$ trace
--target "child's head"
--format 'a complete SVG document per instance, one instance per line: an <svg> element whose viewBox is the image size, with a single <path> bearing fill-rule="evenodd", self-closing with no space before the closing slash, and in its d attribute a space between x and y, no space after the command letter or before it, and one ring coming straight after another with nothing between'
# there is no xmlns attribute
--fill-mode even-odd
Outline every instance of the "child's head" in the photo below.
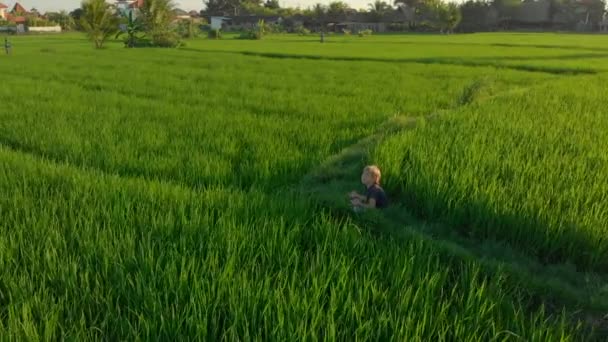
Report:
<svg viewBox="0 0 608 342"><path fill-rule="evenodd" d="M375 165L367 165L363 170L361 177L361 182L368 187L380 183L381 176L381 172L379 168Z"/></svg>

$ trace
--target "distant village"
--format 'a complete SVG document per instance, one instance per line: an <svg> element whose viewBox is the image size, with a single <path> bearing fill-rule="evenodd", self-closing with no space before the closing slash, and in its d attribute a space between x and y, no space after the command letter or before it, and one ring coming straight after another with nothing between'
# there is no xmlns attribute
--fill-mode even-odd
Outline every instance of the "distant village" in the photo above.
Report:
<svg viewBox="0 0 608 342"><path fill-rule="evenodd" d="M469 32L515 30L549 31L554 30L589 32L608 32L608 19L605 14L605 3L601 0L566 0L559 2L552 0L502 0L482 1L472 0L457 4L445 3L440 0L397 0L394 4L376 0L366 9L352 9L346 2L334 1L327 5L317 4L307 9L293 8L281 8L277 0L258 1L232 0L208 0L203 10L174 9L174 19L191 21L200 27L212 30L235 31L250 30L262 21L278 32L331 32L346 33L367 30L379 33L388 32ZM79 30L79 20L82 10L40 13L34 8L28 9L19 2L10 7L0 2L0 31L10 31L18 33L35 32L57 32ZM125 17L130 13L136 16L146 0L120 0L111 2L117 13Z"/></svg>

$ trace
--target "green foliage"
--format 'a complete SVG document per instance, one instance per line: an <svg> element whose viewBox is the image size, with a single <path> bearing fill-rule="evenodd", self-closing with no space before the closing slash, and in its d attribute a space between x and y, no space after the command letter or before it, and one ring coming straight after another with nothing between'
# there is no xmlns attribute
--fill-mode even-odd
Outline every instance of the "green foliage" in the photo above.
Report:
<svg viewBox="0 0 608 342"><path fill-rule="evenodd" d="M180 37L188 39L190 38L194 38L199 36L201 32L201 30L197 23L192 19L183 19L178 22L177 27L177 31L180 36Z"/></svg>
<svg viewBox="0 0 608 342"><path fill-rule="evenodd" d="M0 64L0 74L9 76L0 91L0 336L9 340L394 340L400 341L593 341L584 329L596 318L592 309L605 312L605 277L581 274L572 267L520 261L518 250L530 253L537 243L539 256L548 250L561 250L583 260L604 257L596 248L605 223L605 116L602 100L606 75L578 75L577 72L604 70L606 37L597 35L440 35L371 36L365 40L335 37L336 44L319 44L308 37L276 36L258 42L192 40L188 49L127 50L112 46L102 53L91 52L77 35L15 38L19 58ZM358 174L364 164L377 160L393 205L388 211L354 216L347 209L344 193L359 186ZM576 227L519 226L516 219L540 213L554 222L580 222ZM511 243L510 264L480 253L497 245L494 240ZM372 141L332 169L321 167L361 141ZM415 224L403 217L435 203L437 215ZM300 192L310 174L319 173L315 185L330 202ZM406 124L431 113L444 113L420 122L415 130ZM572 281L559 277L557 270L573 268ZM497 213L514 213L503 220L486 220ZM598 282L596 292L574 286ZM549 282L535 277L535 271L553 275ZM444 232L433 230L438 219L446 221ZM116 75L128 75L129 82L116 82ZM555 287L552 280L565 281L567 286ZM461 208L471 215L455 215ZM572 54L576 45L584 54ZM492 204L485 209L472 203Z"/></svg>
<svg viewBox="0 0 608 342"><path fill-rule="evenodd" d="M608 160L606 156L607 138L599 132L608 126L601 101L597 101L605 77L594 76L578 79L586 86L573 93L570 79L536 87L509 95L492 97L486 101L479 102L474 99L486 87L477 82L466 88L459 104L466 105L438 123L426 125L389 140L377 152L377 162L384 165L388 188L402 194L419 215L444 219L464 234L506 241L549 263L570 261L580 268L604 272L608 270L608 244L605 238L608 221L608 202L603 200L608 182ZM579 113L574 120L571 113Z"/></svg>
<svg viewBox="0 0 608 342"><path fill-rule="evenodd" d="M462 19L462 15L459 6L453 2L447 3L439 2L436 8L437 18L438 25L441 31L441 32L448 33L452 32L458 25Z"/></svg>
<svg viewBox="0 0 608 342"><path fill-rule="evenodd" d="M222 34L221 29L213 29L208 32L208 38L213 39L220 39L222 38Z"/></svg>
<svg viewBox="0 0 608 342"><path fill-rule="evenodd" d="M46 15L50 21L51 21L60 25L62 29L62 31L71 31L75 29L76 29L76 24L75 19L66 12L67 11L62 10L62 11L54 13L47 13Z"/></svg>
<svg viewBox="0 0 608 342"><path fill-rule="evenodd" d="M26 17L26 25L29 27L39 27L52 26L56 26L59 24L49 19L43 18L36 15L30 15Z"/></svg>
<svg viewBox="0 0 608 342"><path fill-rule="evenodd" d="M368 36L373 34L373 31L370 29L364 29L366 30L361 30L358 32L358 36L361 37Z"/></svg>
<svg viewBox="0 0 608 342"><path fill-rule="evenodd" d="M372 21L376 21L377 22L381 21L385 14L392 10L392 9L391 5L386 2L379 0L377 0L372 3L368 4L369 9L369 13Z"/></svg>
<svg viewBox="0 0 608 342"><path fill-rule="evenodd" d="M238 39L261 40L265 35L269 33L268 25L266 25L263 19L260 19L257 24L253 29L247 30L243 32L237 37Z"/></svg>
<svg viewBox="0 0 608 342"><path fill-rule="evenodd" d="M303 26L298 26L297 28L296 26L295 33L296 33L301 36L306 36L311 34L311 31Z"/></svg>
<svg viewBox="0 0 608 342"><path fill-rule="evenodd" d="M80 19L81 26L85 31L90 39L94 44L96 49L101 49L108 38L115 34L118 29L118 19L115 15L110 5L105 2L105 0L84 0L82 3L82 7L83 13Z"/></svg>
<svg viewBox="0 0 608 342"><path fill-rule="evenodd" d="M140 45L143 40L143 26L140 19L134 19L132 10L131 12L130 10L128 16L124 19L126 19L125 31L121 31L117 33L116 38L118 38L122 35L126 34L127 36L124 42L126 47L132 48Z"/></svg>
<svg viewBox="0 0 608 342"><path fill-rule="evenodd" d="M149 38L154 46L163 47L176 47L180 45L180 37L176 29L172 24L174 16L175 4L170 0L145 0L142 8L140 8L140 14L138 20L141 20L143 26Z"/></svg>

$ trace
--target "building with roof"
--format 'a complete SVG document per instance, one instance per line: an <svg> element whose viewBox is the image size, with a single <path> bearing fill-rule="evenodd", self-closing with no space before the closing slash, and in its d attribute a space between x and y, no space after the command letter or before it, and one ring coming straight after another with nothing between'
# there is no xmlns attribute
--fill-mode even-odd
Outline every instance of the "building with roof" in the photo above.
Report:
<svg viewBox="0 0 608 342"><path fill-rule="evenodd" d="M143 7L144 5L144 0L135 0L129 4L129 8L134 9L139 9Z"/></svg>
<svg viewBox="0 0 608 342"><path fill-rule="evenodd" d="M8 8L9 7L2 3L0 3L0 19L5 20L6 20L6 12Z"/></svg>
<svg viewBox="0 0 608 342"><path fill-rule="evenodd" d="M608 31L608 15L606 14L605 13L602 19L603 20L598 23L599 29L599 31L603 33L607 33Z"/></svg>
<svg viewBox="0 0 608 342"><path fill-rule="evenodd" d="M29 13L28 12L19 2L16 2L11 11L9 13L15 16L22 16Z"/></svg>

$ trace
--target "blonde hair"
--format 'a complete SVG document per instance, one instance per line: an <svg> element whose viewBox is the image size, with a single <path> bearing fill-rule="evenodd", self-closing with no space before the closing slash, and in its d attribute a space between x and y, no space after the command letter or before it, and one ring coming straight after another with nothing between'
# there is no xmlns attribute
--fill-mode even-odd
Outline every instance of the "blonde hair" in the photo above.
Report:
<svg viewBox="0 0 608 342"><path fill-rule="evenodd" d="M366 165L363 171L364 172L369 173L373 178L376 183L379 184L380 182L381 176L381 172L378 166L374 165L368 165L367 167Z"/></svg>

